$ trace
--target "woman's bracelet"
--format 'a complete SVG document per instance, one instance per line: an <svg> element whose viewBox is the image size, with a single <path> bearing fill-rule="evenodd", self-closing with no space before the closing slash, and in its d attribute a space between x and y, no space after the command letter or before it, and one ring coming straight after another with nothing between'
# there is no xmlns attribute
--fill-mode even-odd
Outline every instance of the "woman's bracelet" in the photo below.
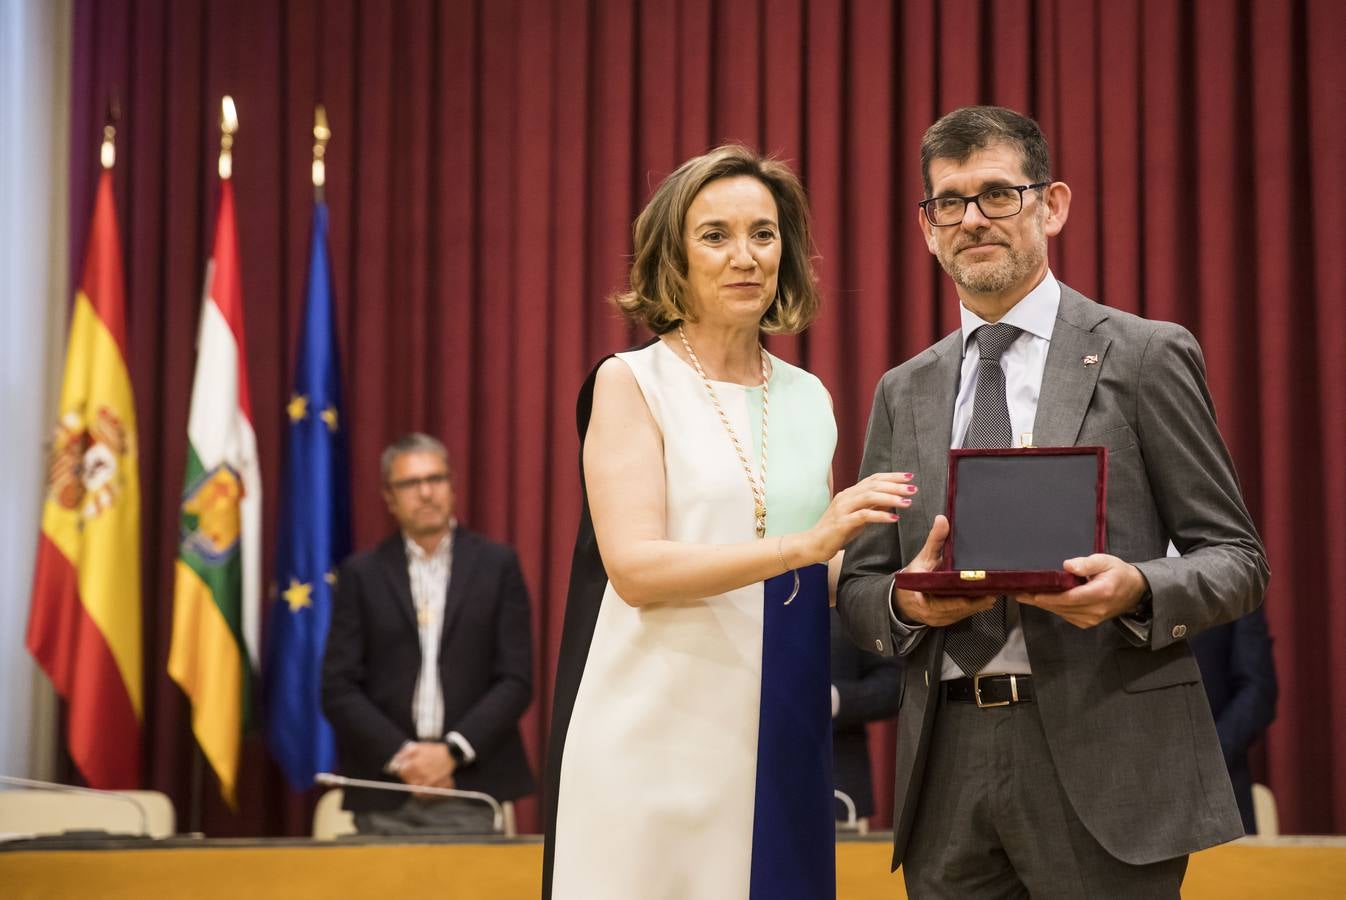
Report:
<svg viewBox="0 0 1346 900"><path fill-rule="evenodd" d="M793 572L794 579L793 588L786 600L784 601L784 605L789 606L798 594L800 589L800 579L799 572L796 568ZM783 567L783 573L791 571L791 568L785 558L783 552L783 544L784 534L778 538L777 547L777 555Z"/></svg>

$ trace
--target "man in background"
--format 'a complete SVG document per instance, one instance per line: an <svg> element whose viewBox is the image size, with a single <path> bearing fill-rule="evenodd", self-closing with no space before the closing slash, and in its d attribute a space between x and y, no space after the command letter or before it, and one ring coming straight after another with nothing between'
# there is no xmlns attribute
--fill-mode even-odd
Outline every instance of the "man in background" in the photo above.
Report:
<svg viewBox="0 0 1346 900"><path fill-rule="evenodd" d="M1241 618L1205 631L1191 641L1198 661L1245 831L1249 834L1257 834L1252 795L1252 778L1248 758L1249 748L1262 737L1275 718L1278 695L1278 685L1272 653L1272 645L1264 610L1260 608Z"/></svg>
<svg viewBox="0 0 1346 900"><path fill-rule="evenodd" d="M382 456L383 495L399 529L374 549L353 556L340 568L323 670L323 709L335 732L342 772L348 776L421 786L479 791L507 801L535 790L517 724L532 697L530 604L515 552L457 524L447 452L442 442L422 434L409 434L387 448ZM488 833L494 829L490 806L475 800L350 788L343 799L361 834Z"/></svg>
<svg viewBox="0 0 1346 900"><path fill-rule="evenodd" d="M899 696L899 673L896 657L882 656L858 648L846 638L836 610L830 611L834 788L852 799L859 832L868 832L868 818L875 812L867 729L868 722L892 718L897 712ZM837 823L846 822L849 811L838 798L836 805Z"/></svg>

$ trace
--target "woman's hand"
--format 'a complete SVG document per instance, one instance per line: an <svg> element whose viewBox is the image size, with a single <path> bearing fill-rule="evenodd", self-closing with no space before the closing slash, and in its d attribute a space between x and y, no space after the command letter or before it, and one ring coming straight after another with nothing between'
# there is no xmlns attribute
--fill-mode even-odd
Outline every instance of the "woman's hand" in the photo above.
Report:
<svg viewBox="0 0 1346 900"><path fill-rule="evenodd" d="M898 519L900 512L910 506L917 487L912 483L913 473L875 473L851 487L836 494L818 522L810 529L800 534L802 551L808 563L826 562L847 545L866 525L878 523L890 524Z"/></svg>

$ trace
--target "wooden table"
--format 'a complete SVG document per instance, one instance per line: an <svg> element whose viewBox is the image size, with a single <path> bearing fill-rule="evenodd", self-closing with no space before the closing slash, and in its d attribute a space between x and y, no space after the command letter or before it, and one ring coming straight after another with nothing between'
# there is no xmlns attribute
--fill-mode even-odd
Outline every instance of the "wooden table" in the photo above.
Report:
<svg viewBox="0 0 1346 900"><path fill-rule="evenodd" d="M455 840L359 839L325 842L292 839L121 841L49 844L41 848L0 845L0 896L7 898L124 898L167 897L197 900L304 900L322 898L433 898L443 900L534 900L539 896L542 847L536 836L509 840ZM1346 838L1247 839L1197 854L1192 858L1183 892L1185 900L1346 897ZM905 898L900 874L889 875L887 835L875 834L863 837L838 840L838 899Z"/></svg>

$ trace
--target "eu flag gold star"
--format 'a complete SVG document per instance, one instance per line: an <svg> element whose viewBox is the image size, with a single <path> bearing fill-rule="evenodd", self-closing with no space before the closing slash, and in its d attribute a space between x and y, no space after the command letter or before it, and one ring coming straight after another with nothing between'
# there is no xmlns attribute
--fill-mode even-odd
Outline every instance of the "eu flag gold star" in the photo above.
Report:
<svg viewBox="0 0 1346 900"><path fill-rule="evenodd" d="M303 608L312 606L311 598L312 586L306 583L302 583L292 578L290 587L282 595L289 605L291 613L296 613Z"/></svg>
<svg viewBox="0 0 1346 900"><path fill-rule="evenodd" d="M299 394L295 394L287 405L287 411L291 422L299 422L306 418L308 400L307 396Z"/></svg>
<svg viewBox="0 0 1346 900"><path fill-rule="evenodd" d="M329 586L335 588L337 581L337 576L335 572L330 570L324 575L324 579Z"/></svg>
<svg viewBox="0 0 1346 900"><path fill-rule="evenodd" d="M330 432L336 432L338 427L338 413L335 407L329 406L321 412L321 417L328 427Z"/></svg>

